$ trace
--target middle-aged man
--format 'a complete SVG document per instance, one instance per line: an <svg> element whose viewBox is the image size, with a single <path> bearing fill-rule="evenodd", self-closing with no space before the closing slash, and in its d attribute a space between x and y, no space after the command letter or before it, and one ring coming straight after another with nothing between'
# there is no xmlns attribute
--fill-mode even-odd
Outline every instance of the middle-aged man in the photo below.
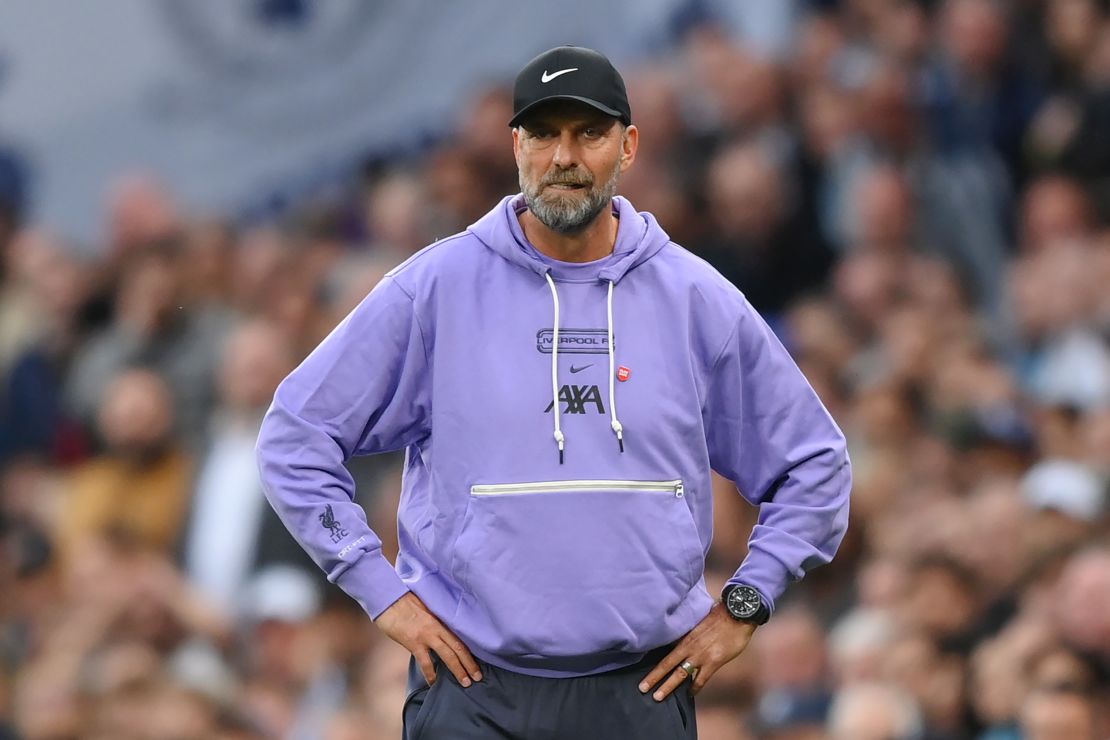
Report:
<svg viewBox="0 0 1110 740"><path fill-rule="evenodd" d="M585 48L559 46L525 65L515 82L512 136L522 194L505 198L467 231L435 243L393 270L280 386L260 432L258 451L267 498L328 577L358 601L383 632L411 652L409 695L404 708L406 738L694 738L693 694L742 651L790 581L832 557L847 526L850 471L843 436L782 346L739 291L703 261L672 242L653 217L614 195L620 175L634 163L638 142L622 78L605 57ZM712 532L711 469L731 479L760 511L747 556L718 600L707 592L702 571ZM353 497L353 483L343 464L350 456L406 449L396 566L389 564Z"/></svg>

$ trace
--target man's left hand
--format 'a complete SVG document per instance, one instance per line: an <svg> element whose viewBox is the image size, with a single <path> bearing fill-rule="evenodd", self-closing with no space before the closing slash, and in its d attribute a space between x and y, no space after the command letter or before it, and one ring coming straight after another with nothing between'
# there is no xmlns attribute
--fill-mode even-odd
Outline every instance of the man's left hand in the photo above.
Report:
<svg viewBox="0 0 1110 740"><path fill-rule="evenodd" d="M741 654L747 646L756 628L753 624L738 621L729 616L720 602L714 604L707 616L678 642L674 649L651 671L639 685L641 692L645 693L665 678L665 682L652 694L655 701L662 701L690 675L681 666L685 661L696 668L690 692L696 694L721 667Z"/></svg>

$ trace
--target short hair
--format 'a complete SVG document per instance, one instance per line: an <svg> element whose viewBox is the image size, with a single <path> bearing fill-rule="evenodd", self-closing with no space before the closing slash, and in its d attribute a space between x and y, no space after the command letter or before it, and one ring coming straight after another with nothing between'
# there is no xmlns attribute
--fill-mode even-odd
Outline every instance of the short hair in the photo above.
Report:
<svg viewBox="0 0 1110 740"><path fill-rule="evenodd" d="M846 734L851 715L856 712L877 709L887 713L893 725L890 736L891 740L915 740L921 736L923 724L920 708L912 696L901 689L888 685L876 683L858 683L842 689L835 697L829 711L828 720L828 729L831 736L837 740L850 736Z"/></svg>

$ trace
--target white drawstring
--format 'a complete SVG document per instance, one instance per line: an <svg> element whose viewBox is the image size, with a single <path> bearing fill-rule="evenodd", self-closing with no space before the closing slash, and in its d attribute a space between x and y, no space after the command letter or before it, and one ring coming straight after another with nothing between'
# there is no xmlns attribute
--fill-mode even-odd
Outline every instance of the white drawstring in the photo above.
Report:
<svg viewBox="0 0 1110 740"><path fill-rule="evenodd" d="M611 416L611 427L616 435L621 453L624 453L623 436L623 426L617 417L614 384L615 378L613 328L613 298L614 282L610 279L608 289L607 306L608 346L609 360L609 401Z"/></svg>
<svg viewBox="0 0 1110 740"><path fill-rule="evenodd" d="M558 360L560 311L558 294L554 281L548 271L545 276L551 292L554 309L554 321L552 351L552 383L554 426L554 438L558 444L560 464L564 463L564 450L565 436L561 430L561 412L558 381ZM623 434L623 427L617 416L615 397L615 363L613 333L613 303L614 281L610 280L607 297L607 332L609 363L609 403L611 418L611 427L617 438L620 452L624 453Z"/></svg>
<svg viewBox="0 0 1110 740"><path fill-rule="evenodd" d="M552 295L554 307L554 323L552 353L552 383L553 395L554 437L558 445L560 464L564 463L564 445L565 437L560 427L561 422L560 417L561 412L558 389L558 364L557 360L559 343L559 300L555 284L549 272L545 274Z"/></svg>

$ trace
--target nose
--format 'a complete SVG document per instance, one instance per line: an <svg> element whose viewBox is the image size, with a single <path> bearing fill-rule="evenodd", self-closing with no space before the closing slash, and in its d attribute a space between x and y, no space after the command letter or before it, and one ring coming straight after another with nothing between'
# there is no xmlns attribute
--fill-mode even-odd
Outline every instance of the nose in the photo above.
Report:
<svg viewBox="0 0 1110 740"><path fill-rule="evenodd" d="M554 165L564 169L572 167L576 165L578 161L575 140L573 132L565 130L560 133L552 159Z"/></svg>

